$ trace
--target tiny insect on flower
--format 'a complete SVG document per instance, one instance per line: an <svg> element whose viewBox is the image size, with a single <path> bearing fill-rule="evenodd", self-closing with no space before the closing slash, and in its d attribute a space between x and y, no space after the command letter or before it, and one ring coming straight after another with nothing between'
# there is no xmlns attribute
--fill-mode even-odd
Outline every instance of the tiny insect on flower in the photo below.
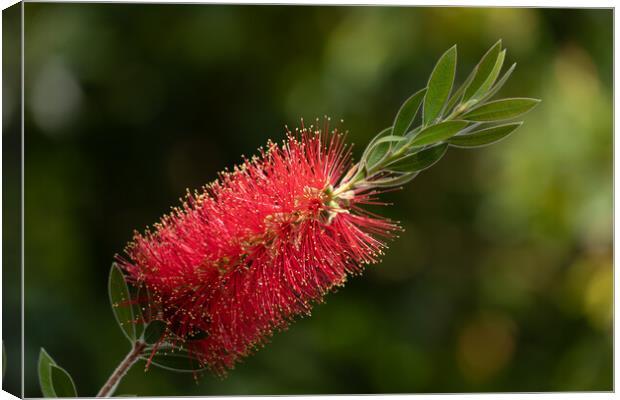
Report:
<svg viewBox="0 0 620 400"><path fill-rule="evenodd" d="M312 127L289 134L282 147L271 142L260 155L221 175L218 180L199 192L188 194L182 207L162 219L152 232L136 234L120 263L136 285L146 285L153 299L146 305L167 324L171 335L184 344L201 364L220 375L266 340L274 331L285 328L295 316L309 314L314 303L320 302L325 294L344 284L349 275L361 272L364 264L377 262L385 240L397 229L396 223L361 210L360 205L374 202L371 191L362 189L345 191L340 195L335 194L344 175L351 167L350 149L343 144L343 136L335 130L328 134L326 126L320 129Z"/></svg>

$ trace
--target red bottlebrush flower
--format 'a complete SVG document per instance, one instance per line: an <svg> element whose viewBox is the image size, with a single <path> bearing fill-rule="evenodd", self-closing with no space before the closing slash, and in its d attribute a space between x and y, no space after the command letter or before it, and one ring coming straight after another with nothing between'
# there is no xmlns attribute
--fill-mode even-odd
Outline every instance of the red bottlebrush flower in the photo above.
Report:
<svg viewBox="0 0 620 400"><path fill-rule="evenodd" d="M374 188L388 188L403 185L441 159L449 147L469 148L487 145L503 139L520 126L521 122L508 122L535 107L539 99L511 98L489 101L509 77L514 65L498 80L498 76L506 54L498 40L484 56L464 84L451 95L456 62L456 46L452 47L441 56L425 88L415 93L404 102L390 127L383 130L371 140L357 164L352 165L349 151L336 131L327 136L327 128L302 130L295 135L290 134L281 147L270 142L267 149L230 172L222 173L216 182L187 197L182 206L156 224L154 231L136 235L126 251L127 259L118 259L135 285L144 285L152 296L140 300L154 318L166 322L166 341L182 345L202 364L220 375L265 341L274 331L285 328L296 316L309 313L314 303L321 302L325 294L344 283L349 275L361 272L364 264L377 262L386 238L399 228L391 221L364 211L360 205L373 203ZM421 126L411 128L420 109L422 116Z"/></svg>
<svg viewBox="0 0 620 400"><path fill-rule="evenodd" d="M215 182L186 197L182 205L144 234L137 233L126 249L126 257L116 257L126 274L114 263L110 271L108 289L116 320L133 347L98 392L97 397L110 397L129 368L150 352L151 357L174 348L218 374L223 374L268 339L275 331L283 329L297 316L309 314L314 304L322 301L326 294L345 283L348 276L362 272L364 264L377 262L387 238L400 228L394 222L362 210L362 204L382 204L373 199L374 194L405 184L441 159L449 147L468 148L483 146L502 140L522 124L513 120L536 106L541 100L526 98L510 98L488 101L499 91L514 69L514 65L499 79L506 53L499 40L486 53L460 88L451 93L455 77L456 45L440 57L425 88L413 94L401 106L391 126L376 134L365 149L358 163L352 164L349 149L336 131L328 134L327 120L323 129L303 129L293 136L290 132L281 147L269 142L266 150L230 172L223 172ZM65 383L72 380L63 369L40 368L55 364L43 350L39 357L42 393L56 396L52 375L59 370ZM132 298L127 281L137 287L138 295ZM126 323L145 323L144 329L134 329ZM420 109L422 114L420 126L412 127ZM64 392L76 396L75 388L63 387ZM173 370L170 361L155 364ZM139 303L143 312L138 312L133 303Z"/></svg>
<svg viewBox="0 0 620 400"><path fill-rule="evenodd" d="M200 193L188 194L185 202L144 235L137 234L125 251L129 259L119 259L131 280L148 288L153 297L146 305L167 323L169 334L182 341L200 363L218 374L223 373L268 338L275 331L285 328L295 316L309 314L314 303L321 302L325 294L344 283L349 275L361 272L363 264L377 262L383 246L382 238L389 237L397 227L392 221L364 212L358 205L372 202L369 192L361 188L338 194L335 190L351 166L350 152L337 132L327 135L323 131L302 129L297 135L289 134L282 147L270 142L266 151L228 172L222 173L217 181L209 185Z"/></svg>

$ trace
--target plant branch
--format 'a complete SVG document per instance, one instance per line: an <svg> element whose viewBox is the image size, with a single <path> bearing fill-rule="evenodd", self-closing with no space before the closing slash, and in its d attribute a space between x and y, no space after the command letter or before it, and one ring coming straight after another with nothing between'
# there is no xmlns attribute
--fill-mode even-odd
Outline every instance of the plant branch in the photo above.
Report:
<svg viewBox="0 0 620 400"><path fill-rule="evenodd" d="M128 371L140 358L140 356L147 345L142 341L138 340L133 345L132 349L117 367L109 378L105 383L95 397L111 397L122 379Z"/></svg>
<svg viewBox="0 0 620 400"><path fill-rule="evenodd" d="M514 69L515 63L499 78L506 54L499 40L488 50L458 90L454 85L456 65L456 46L452 47L441 56L431 74L426 87L410 96L401 106L391 127L384 129L374 136L364 151L359 162L355 164L336 187L329 190L331 198L346 200L349 191L400 186L410 181L420 172L432 166L443 157L449 147L471 148L487 145L501 140L521 125L521 122L506 123L527 112L537 105L541 100L529 98L508 98L489 101L502 87ZM421 123L413 129L409 130L419 113L422 114Z"/></svg>

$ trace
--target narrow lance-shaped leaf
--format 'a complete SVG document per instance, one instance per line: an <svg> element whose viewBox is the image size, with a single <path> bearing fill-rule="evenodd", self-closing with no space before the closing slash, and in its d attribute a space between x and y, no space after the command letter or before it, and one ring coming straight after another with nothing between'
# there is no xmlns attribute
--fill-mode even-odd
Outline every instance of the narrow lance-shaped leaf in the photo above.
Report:
<svg viewBox="0 0 620 400"><path fill-rule="evenodd" d="M486 79L480 86L476 92L472 97L472 100L479 100L484 97L489 90L495 82L501 71L505 58L506 50L502 50L499 54L497 58L496 62L493 68L490 72Z"/></svg>
<svg viewBox="0 0 620 400"><path fill-rule="evenodd" d="M513 123L496 126L475 131L465 135L454 136L447 141L450 145L457 147L469 148L483 146L494 143L506 137L517 128L522 125L522 121L521 122Z"/></svg>
<svg viewBox="0 0 620 400"><path fill-rule="evenodd" d="M468 112L462 116L463 120L486 122L500 121L514 118L530 110L538 104L541 100L529 98L510 98L506 99L498 100L487 103Z"/></svg>
<svg viewBox="0 0 620 400"><path fill-rule="evenodd" d="M405 140L406 138L402 136L389 135L381 138L376 141L374 145L378 145L383 143L398 142Z"/></svg>
<svg viewBox="0 0 620 400"><path fill-rule="evenodd" d="M404 135L413 122L426 92L426 87L425 89L420 90L407 99L400 108L395 119L391 135L400 136Z"/></svg>
<svg viewBox="0 0 620 400"><path fill-rule="evenodd" d="M111 268L109 278L109 283L108 287L110 300L113 312L117 322L121 328L126 337L132 342L136 341L135 319L129 291L124 275L117 264L115 262Z"/></svg>
<svg viewBox="0 0 620 400"><path fill-rule="evenodd" d="M429 127L421 131L409 144L413 146L421 146L443 141L453 136L468 125L468 121L446 121Z"/></svg>
<svg viewBox="0 0 620 400"><path fill-rule="evenodd" d="M360 160L360 166L364 166L368 165L368 158L370 155L370 153L373 148L378 140L384 137L389 135L392 131L392 127L390 127L383 130L373 137L373 138L370 142L365 149L363 154Z"/></svg>
<svg viewBox="0 0 620 400"><path fill-rule="evenodd" d="M367 169L370 170L372 169L387 157L388 153L390 149L390 145L389 141L384 143L381 143L375 146L371 152L367 160Z"/></svg>
<svg viewBox="0 0 620 400"><path fill-rule="evenodd" d="M427 125L431 123L440 116L446 102L450 94L455 76L456 64L456 59L457 55L456 46L453 46L441 56L430 76L424 101L423 120L423 124Z"/></svg>
<svg viewBox="0 0 620 400"><path fill-rule="evenodd" d="M456 105L460 104L463 98L465 91L475 76L475 70L470 73L470 74L460 87L452 94L446 106L446 110L449 111L453 109Z"/></svg>
<svg viewBox="0 0 620 400"><path fill-rule="evenodd" d="M411 172L420 171L430 167L442 158L446 151L448 146L447 144L441 144L420 151L416 153L406 156L386 166L386 169L399 172Z"/></svg>
<svg viewBox="0 0 620 400"><path fill-rule="evenodd" d="M389 136L384 136L375 141L366 160L367 169L372 170L375 166L379 164L388 156L391 149L395 143L406 140L406 138L401 136L387 135Z"/></svg>
<svg viewBox="0 0 620 400"><path fill-rule="evenodd" d="M407 133L405 136L406 138L410 139L416 136L421 131L423 127L421 126L419 126L414 129L408 132Z"/></svg>
<svg viewBox="0 0 620 400"><path fill-rule="evenodd" d="M42 347L40 350L38 362L38 373L39 383L42 394L44 398L50 398L57 397L53 387L51 376L51 366L56 365L55 361L51 357Z"/></svg>
<svg viewBox="0 0 620 400"><path fill-rule="evenodd" d="M495 65L501 49L501 40L498 40L485 54L477 65L474 70L474 76L471 82L466 89L463 98L463 102L467 102L478 90L484 83L492 71Z"/></svg>
<svg viewBox="0 0 620 400"><path fill-rule="evenodd" d="M160 353L156 353L151 360L151 364L160 368L176 372L181 372L194 373L199 372L208 368L207 366L201 367L196 360L196 355L191 355L184 349L180 350L177 350L173 352ZM150 353L142 356L141 358L147 360L150 358Z"/></svg>
<svg viewBox="0 0 620 400"><path fill-rule="evenodd" d="M376 180L372 180L372 186L375 187L384 187L384 188L404 185L412 180L417 176L418 172L414 172L410 173L404 173L394 176L390 176Z"/></svg>
<svg viewBox="0 0 620 400"><path fill-rule="evenodd" d="M480 100L480 102L483 102L491 98L502 88L509 78L516 67L516 63L513 63L511 66L497 82Z"/></svg>
<svg viewBox="0 0 620 400"><path fill-rule="evenodd" d="M457 135L460 136L460 135L464 135L471 132L476 131L481 129L481 125L485 123L481 122L473 122L473 123L465 128L459 131Z"/></svg>
<svg viewBox="0 0 620 400"><path fill-rule="evenodd" d="M77 392L73 380L67 371L56 365L50 365L51 379L54 391L57 397L77 397Z"/></svg>

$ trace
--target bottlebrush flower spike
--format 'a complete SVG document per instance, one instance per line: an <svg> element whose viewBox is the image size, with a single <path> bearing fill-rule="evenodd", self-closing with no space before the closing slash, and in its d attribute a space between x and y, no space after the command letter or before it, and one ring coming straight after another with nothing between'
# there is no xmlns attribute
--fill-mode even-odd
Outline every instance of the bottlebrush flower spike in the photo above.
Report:
<svg viewBox="0 0 620 400"><path fill-rule="evenodd" d="M508 135L522 123L495 124L513 118L535 107L539 100L519 98L488 101L504 84L514 67L498 80L505 54L499 41L485 55L461 87L452 93L456 61L456 47L451 48L440 58L425 88L409 98L397 114L393 126L382 131L368 145L359 163L352 163L349 149L338 131L329 132L328 126L304 128L288 135L281 147L270 141L260 155L244 162L232 171L222 173L217 181L186 197L181 207L176 209L143 235L137 233L126 249L126 256L117 258L132 284L147 287L150 296L136 299L147 311L147 319L165 321L166 332L160 341L183 347L202 365L221 375L266 341L273 332L285 328L296 316L309 314L314 303L322 301L325 294L344 284L349 275L361 273L364 264L378 262L387 240L399 229L394 222L363 210L363 204L380 204L374 197L386 188L402 185L439 160L450 146L473 147L492 143ZM420 108L424 109L420 127L410 129Z"/></svg>
<svg viewBox="0 0 620 400"><path fill-rule="evenodd" d="M200 192L188 196L182 207L163 219L154 232L136 236L126 252L130 260L121 262L134 281L145 284L156 300L154 304L175 337L188 338L206 334L205 338L190 341L192 351L201 361L220 374L276 330L285 327L294 316L310 313L312 305L335 287L343 285L348 275L361 272L361 265L378 261L383 244L378 238L390 236L396 225L385 219L367 214L358 205L373 201L368 194L354 193L345 198L333 196L333 189L350 165L349 150L343 144L341 135L335 132L328 136L324 131L311 128L289 136L281 148L272 142L260 156L245 162Z"/></svg>

